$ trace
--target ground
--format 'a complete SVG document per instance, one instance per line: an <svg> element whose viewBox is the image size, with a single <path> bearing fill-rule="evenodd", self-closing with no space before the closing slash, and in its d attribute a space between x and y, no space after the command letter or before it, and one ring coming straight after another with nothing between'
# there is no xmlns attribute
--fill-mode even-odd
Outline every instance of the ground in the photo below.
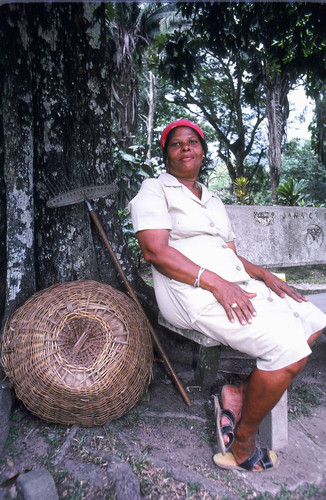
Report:
<svg viewBox="0 0 326 500"><path fill-rule="evenodd" d="M325 369L326 335L320 338L303 373L297 378L289 390L289 424L290 434L289 445L280 452L280 465L277 470L259 474L222 471L213 464L212 457L217 450L212 393L218 393L224 383L238 383L252 368L254 362L235 352L223 348L215 386L211 389L205 389L194 381L194 344L158 327L158 334L171 362L188 392L192 402L190 407L186 406L162 363L155 359L151 384L141 400L124 416L100 427L87 428L50 424L31 414L21 402L16 401L12 411L9 437L0 462L0 499L17 499L15 480L17 475L32 469L45 468L53 475L60 500L112 500L116 498L113 469L115 465L127 464L130 477L135 473L140 483L140 490L143 498L157 500L192 499L199 500L244 498L266 499L270 498L295 499L311 498L318 499L326 498L326 456L324 449L326 442L325 420L326 416L326 373Z"/></svg>

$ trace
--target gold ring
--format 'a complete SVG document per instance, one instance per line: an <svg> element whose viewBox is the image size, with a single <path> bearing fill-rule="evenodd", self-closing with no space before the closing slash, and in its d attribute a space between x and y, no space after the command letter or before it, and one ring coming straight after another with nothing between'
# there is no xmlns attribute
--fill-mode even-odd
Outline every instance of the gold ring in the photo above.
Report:
<svg viewBox="0 0 326 500"><path fill-rule="evenodd" d="M237 303L233 303L229 306L232 308L235 308L239 305Z"/></svg>

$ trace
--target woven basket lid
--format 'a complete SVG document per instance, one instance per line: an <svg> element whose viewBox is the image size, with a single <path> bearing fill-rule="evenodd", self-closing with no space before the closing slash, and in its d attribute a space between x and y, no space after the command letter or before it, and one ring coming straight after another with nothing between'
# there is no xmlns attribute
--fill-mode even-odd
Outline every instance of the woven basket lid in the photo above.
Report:
<svg viewBox="0 0 326 500"><path fill-rule="evenodd" d="M82 426L101 425L123 415L138 401L150 379L153 358L150 334L146 321L133 301L127 296L108 285L92 281L74 281L55 285L34 295L6 321L1 341L2 345L1 361L5 372L12 384L17 396L32 413L47 421L63 424L76 424Z"/></svg>

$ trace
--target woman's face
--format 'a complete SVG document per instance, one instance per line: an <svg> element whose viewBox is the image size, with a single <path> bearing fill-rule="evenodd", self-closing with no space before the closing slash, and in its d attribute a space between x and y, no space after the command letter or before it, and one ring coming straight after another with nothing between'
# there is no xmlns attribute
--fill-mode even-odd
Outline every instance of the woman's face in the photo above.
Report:
<svg viewBox="0 0 326 500"><path fill-rule="evenodd" d="M171 131L167 148L167 155L166 166L168 172L178 178L189 179L196 179L198 175L203 158L204 152L201 143L197 134L191 127L177 127Z"/></svg>

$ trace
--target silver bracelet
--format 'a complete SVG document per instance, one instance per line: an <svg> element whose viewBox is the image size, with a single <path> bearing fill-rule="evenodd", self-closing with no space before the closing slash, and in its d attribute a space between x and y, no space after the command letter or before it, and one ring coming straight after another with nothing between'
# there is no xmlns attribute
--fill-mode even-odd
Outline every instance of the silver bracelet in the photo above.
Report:
<svg viewBox="0 0 326 500"><path fill-rule="evenodd" d="M199 271L198 272L197 278L196 278L194 283L194 287L199 287L200 285L200 279L201 275L205 270L205 268L204 267L200 267Z"/></svg>

